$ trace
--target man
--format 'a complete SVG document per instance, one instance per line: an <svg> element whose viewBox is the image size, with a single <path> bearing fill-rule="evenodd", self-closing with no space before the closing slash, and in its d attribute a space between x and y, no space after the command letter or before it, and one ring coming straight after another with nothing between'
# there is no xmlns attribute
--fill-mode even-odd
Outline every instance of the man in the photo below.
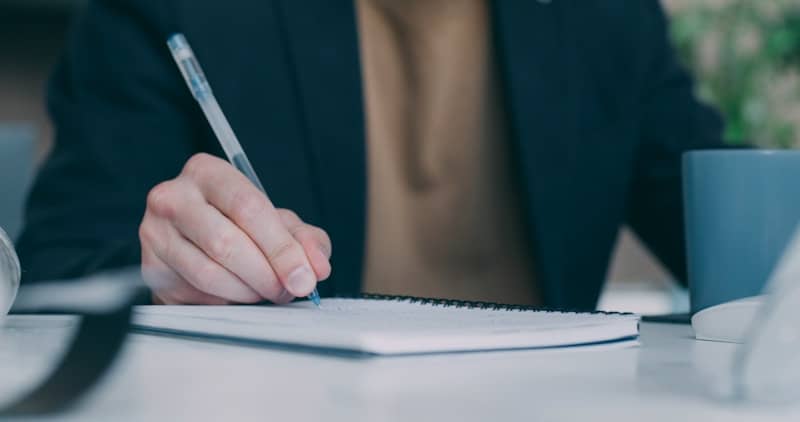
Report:
<svg viewBox="0 0 800 422"><path fill-rule="evenodd" d="M19 245L27 281L78 276L103 269L139 264L157 303L220 304L267 301L285 303L309 293L318 283L323 295L360 291L472 299L590 309L595 307L619 225L629 223L679 280L685 280L679 158L684 150L717 146L721 137L719 117L694 99L691 81L678 64L669 44L664 14L657 0L614 2L599 0L336 0L209 1L107 0L92 2L76 28L50 88L49 102L57 132L55 148L42 169L29 201L27 227ZM184 32L202 63L215 93L267 189L268 199L219 156L219 147L171 60L164 40L175 32Z"/></svg>

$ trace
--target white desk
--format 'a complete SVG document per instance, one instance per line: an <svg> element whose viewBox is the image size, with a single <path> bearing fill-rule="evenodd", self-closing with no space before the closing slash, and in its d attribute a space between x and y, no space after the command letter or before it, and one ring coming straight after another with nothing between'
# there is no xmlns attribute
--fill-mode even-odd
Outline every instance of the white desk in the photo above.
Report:
<svg viewBox="0 0 800 422"><path fill-rule="evenodd" d="M737 346L692 340L689 326L642 324L642 347L625 349L582 351L532 351L355 360L137 334L131 337L118 363L101 384L74 410L56 419L81 421L100 420L323 420L328 421L379 420L487 420L716 421L800 421L800 405L793 407L726 403L709 397L706 379L696 369L705 362L712 366L724 365L724 357ZM0 334L0 394L8 396L11 384L20 385L42 372L42 363L56 356L75 323L68 317L10 316Z"/></svg>

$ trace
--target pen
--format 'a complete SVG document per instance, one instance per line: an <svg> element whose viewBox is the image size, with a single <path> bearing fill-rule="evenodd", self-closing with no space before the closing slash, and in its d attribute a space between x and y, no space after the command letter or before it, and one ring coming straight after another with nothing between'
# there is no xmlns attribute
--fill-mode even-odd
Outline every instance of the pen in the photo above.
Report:
<svg viewBox="0 0 800 422"><path fill-rule="evenodd" d="M200 66L192 50L183 34L175 34L169 37L167 43L172 55L192 94L197 101L231 164L240 171L257 187L266 195L266 192L250 163L227 119L223 113ZM320 297L316 288L308 297L318 308L320 305Z"/></svg>

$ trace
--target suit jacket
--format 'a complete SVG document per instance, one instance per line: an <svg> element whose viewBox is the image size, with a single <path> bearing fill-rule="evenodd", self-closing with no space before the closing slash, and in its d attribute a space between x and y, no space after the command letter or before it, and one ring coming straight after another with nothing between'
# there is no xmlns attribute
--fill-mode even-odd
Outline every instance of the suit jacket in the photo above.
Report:
<svg viewBox="0 0 800 422"><path fill-rule="evenodd" d="M365 244L365 124L356 17L352 0L99 0L91 2L76 24L63 57L50 83L48 101L57 134L53 151L42 167L27 206L27 227L18 244L26 281L75 277L103 269L139 264L140 254L137 231L150 187L176 176L189 156L200 151L223 154L172 60L164 41L174 32L186 33L220 102L274 203L329 231L335 249L332 279L320 285L323 295L359 291ZM669 46L666 17L657 0L619 2L603 0L495 0L491 6L493 34L511 132L512 145L541 292L547 305L585 309L595 307L620 225L628 223L680 281L686 279L679 156L686 150L719 146L721 135L720 118L694 98L692 82Z"/></svg>

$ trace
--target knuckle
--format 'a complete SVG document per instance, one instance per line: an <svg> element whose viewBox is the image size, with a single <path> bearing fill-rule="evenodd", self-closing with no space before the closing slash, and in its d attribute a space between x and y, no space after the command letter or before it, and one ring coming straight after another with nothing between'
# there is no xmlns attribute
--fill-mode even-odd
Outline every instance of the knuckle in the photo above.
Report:
<svg viewBox="0 0 800 422"><path fill-rule="evenodd" d="M275 268L276 263L279 264L283 262L289 261L295 253L295 243L291 239L287 239L280 242L268 251L267 252L267 257Z"/></svg>
<svg viewBox="0 0 800 422"><path fill-rule="evenodd" d="M175 214L175 202L173 199L173 190L174 186L171 180L159 184L150 190L147 196L147 208L154 213L169 218Z"/></svg>
<svg viewBox="0 0 800 422"><path fill-rule="evenodd" d="M322 229L318 228L315 228L317 229L319 238L326 249L329 256L332 254L332 241L330 237L326 231Z"/></svg>
<svg viewBox="0 0 800 422"><path fill-rule="evenodd" d="M152 243L153 239L151 232L149 218L145 217L142 222L139 226L138 233L140 244L143 248Z"/></svg>
<svg viewBox="0 0 800 422"><path fill-rule="evenodd" d="M328 243L332 242L331 241L330 237L327 232L323 229L318 227L312 226L314 232L316 236L317 236L322 240Z"/></svg>
<svg viewBox="0 0 800 422"><path fill-rule="evenodd" d="M237 238L236 233L231 230L224 230L213 238L210 243L208 252L211 257L218 262L224 265L230 262L235 252Z"/></svg>
<svg viewBox="0 0 800 422"><path fill-rule="evenodd" d="M278 209L277 211L281 214L281 218L286 221L294 222L295 221L302 221L298 215L293 211L289 209Z"/></svg>
<svg viewBox="0 0 800 422"><path fill-rule="evenodd" d="M320 273L317 275L323 280L325 280L329 278L332 272L332 268L329 262L324 262L322 268L319 269Z"/></svg>
<svg viewBox="0 0 800 422"><path fill-rule="evenodd" d="M331 242L327 233L323 230L317 227L309 225L303 225L292 229L292 235L299 240L317 243L328 251L331 249Z"/></svg>
<svg viewBox="0 0 800 422"><path fill-rule="evenodd" d="M308 225L302 224L289 227L288 230L291 235L297 239L303 238L312 234Z"/></svg>
<svg viewBox="0 0 800 422"><path fill-rule="evenodd" d="M184 165L182 173L190 177L194 177L199 173L205 171L206 168L213 164L214 158L212 155L205 153L197 153L188 159L185 165Z"/></svg>
<svg viewBox="0 0 800 422"><path fill-rule="evenodd" d="M241 189L233 195L233 217L237 222L245 223L252 222L263 216L267 209L267 203L265 197L259 193L255 191L247 189Z"/></svg>
<svg viewBox="0 0 800 422"><path fill-rule="evenodd" d="M323 244L327 249L329 256L332 252L332 242L329 236L325 231L321 230L320 231L320 238Z"/></svg>

